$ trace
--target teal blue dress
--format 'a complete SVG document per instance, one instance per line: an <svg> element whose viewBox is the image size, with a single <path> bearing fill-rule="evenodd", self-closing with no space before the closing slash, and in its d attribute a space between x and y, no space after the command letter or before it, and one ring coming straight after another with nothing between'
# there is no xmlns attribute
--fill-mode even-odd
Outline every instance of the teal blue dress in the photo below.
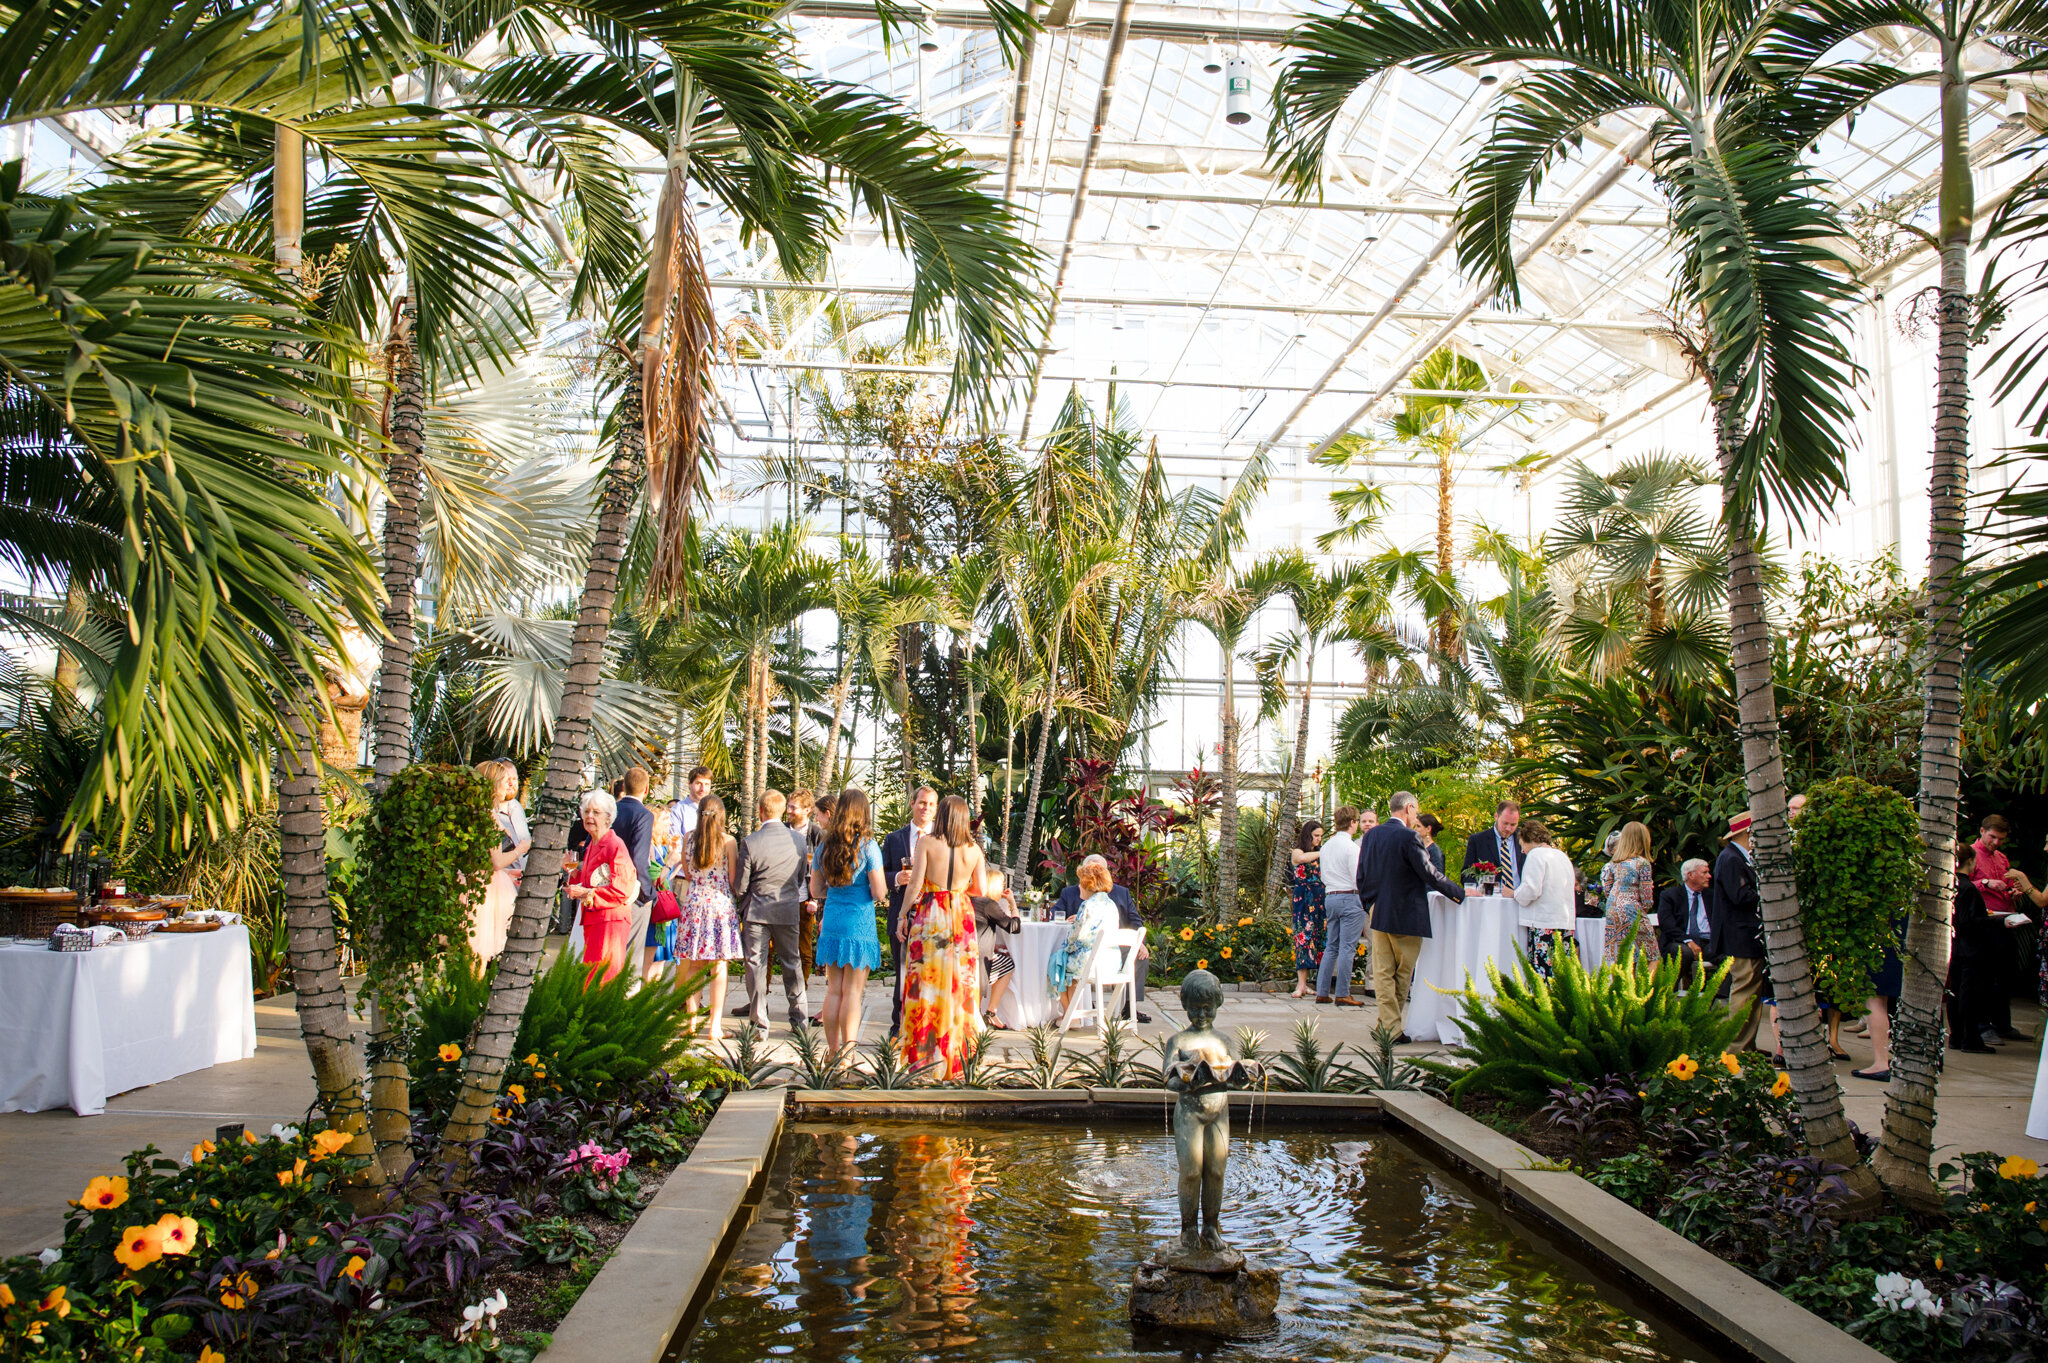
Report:
<svg viewBox="0 0 2048 1363"><path fill-rule="evenodd" d="M843 886L827 883L815 958L820 965L880 969L881 956L873 897L869 884L869 872L882 869L881 851L871 838L861 845L849 884ZM813 867L821 870L826 847L822 845L813 852Z"/></svg>

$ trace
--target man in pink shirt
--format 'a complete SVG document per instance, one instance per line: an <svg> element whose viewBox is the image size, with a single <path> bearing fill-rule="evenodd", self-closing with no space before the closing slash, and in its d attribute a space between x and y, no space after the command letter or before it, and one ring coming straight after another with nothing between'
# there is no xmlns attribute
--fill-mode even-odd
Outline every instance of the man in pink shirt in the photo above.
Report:
<svg viewBox="0 0 2048 1363"><path fill-rule="evenodd" d="M2001 920L2014 912L2015 891L2007 877L2009 858L2000 849L2011 833L2011 825L2002 815L1991 814L1981 822L1979 837L1975 844L1976 860L1970 877L1983 897L1988 917ZM1993 972L1992 997L1982 1001L1983 1016L1989 1019L1997 1037L2004 1040L2026 1040L2028 1036L2012 1027L2009 996L2013 993L2009 970L2002 966Z"/></svg>

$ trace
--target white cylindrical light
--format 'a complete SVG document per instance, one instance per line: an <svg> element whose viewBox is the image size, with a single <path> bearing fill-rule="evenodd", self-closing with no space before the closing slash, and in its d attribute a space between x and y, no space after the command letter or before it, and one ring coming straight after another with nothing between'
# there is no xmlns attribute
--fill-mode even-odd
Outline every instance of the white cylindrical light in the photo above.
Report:
<svg viewBox="0 0 2048 1363"><path fill-rule="evenodd" d="M1233 49L1225 58L1224 69L1226 81L1226 122L1232 125L1242 125L1251 121L1253 115L1252 62L1239 51Z"/></svg>

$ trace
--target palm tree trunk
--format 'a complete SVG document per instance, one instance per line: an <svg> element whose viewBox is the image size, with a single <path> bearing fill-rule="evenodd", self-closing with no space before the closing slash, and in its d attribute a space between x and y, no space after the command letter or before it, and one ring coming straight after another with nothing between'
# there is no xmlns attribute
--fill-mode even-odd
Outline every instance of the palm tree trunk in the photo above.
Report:
<svg viewBox="0 0 2048 1363"><path fill-rule="evenodd" d="M1222 720L1222 740L1219 753L1221 790L1219 821L1218 902L1216 910L1219 921L1237 913L1239 869L1238 850L1238 764L1239 721L1235 707L1233 675L1235 656L1233 644L1227 641L1223 649Z"/></svg>
<svg viewBox="0 0 2048 1363"><path fill-rule="evenodd" d="M632 365L615 411L616 443L604 485L548 764L536 795L529 858L491 994L466 1054L463 1089L443 1133L440 1160L459 1166L467 1159L467 1145L483 1134L539 963L589 744L591 717L598 689L629 522L641 496L646 468L640 366Z"/></svg>
<svg viewBox="0 0 2048 1363"><path fill-rule="evenodd" d="M1285 858L1285 851L1293 845L1306 773L1306 754L1309 735L1313 656L1311 651L1305 659L1299 716L1291 770L1284 790L1264 887L1263 904L1276 911L1285 873L1292 868Z"/></svg>
<svg viewBox="0 0 2048 1363"><path fill-rule="evenodd" d="M362 1095L363 1064L356 1047L327 882L325 859L326 827L316 715L321 707L320 682L303 674L295 678L295 691L276 758L280 861L296 1007L320 1103L331 1127L355 1135L347 1153L358 1158L374 1156ZM305 184L305 147L301 133L279 126L274 142L273 209L274 268L296 286L301 282ZM381 1183L379 1166L373 1158L365 1176L373 1184Z"/></svg>
<svg viewBox="0 0 2048 1363"><path fill-rule="evenodd" d="M900 634L897 656L897 677L895 685L901 746L900 767L906 803L918 784L918 773L914 750L913 698L908 679L910 642L917 638L914 626L905 626Z"/></svg>
<svg viewBox="0 0 2048 1363"><path fill-rule="evenodd" d="M410 297L398 300L387 345L387 369L392 388L387 432L391 448L386 460L387 501L383 534L383 582L387 603L382 615L385 637L377 686L376 745L373 789L379 791L410 762L412 747L412 673L415 648L414 595L419 562L424 433L424 376L412 341L414 308Z"/></svg>
<svg viewBox="0 0 2048 1363"><path fill-rule="evenodd" d="M1451 446L1445 444L1439 450L1439 499L1437 525L1437 567L1440 578L1439 589L1445 595L1445 603L1438 615L1435 626L1436 648L1443 661L1440 665L1442 679L1448 680L1449 659L1456 640L1453 617L1448 590L1454 565L1453 506L1454 489Z"/></svg>
<svg viewBox="0 0 2048 1363"><path fill-rule="evenodd" d="M76 696L78 691L81 667L79 658L68 650L60 649L56 656L53 675L54 682L64 693ZM82 619L87 609L88 601L74 574L67 583L65 599L65 613L67 626Z"/></svg>
<svg viewBox="0 0 2048 1363"><path fill-rule="evenodd" d="M1002 801L1002 863L1014 879L1015 867L1011 852L1012 812L1014 801L1014 751L1015 729L1013 723L1006 736L1006 744ZM1006 703L1006 718L1014 718Z"/></svg>
<svg viewBox="0 0 2048 1363"><path fill-rule="evenodd" d="M743 711L742 771L740 800L741 808L730 812L729 824L735 828L744 828L745 811L753 809L758 791L755 786L756 756L756 734L755 709L758 693L758 649L749 651L745 703Z"/></svg>
<svg viewBox="0 0 2048 1363"><path fill-rule="evenodd" d="M971 634L967 641L968 667L963 668L967 706L967 742L969 762L968 798L971 816L978 818L984 814L980 778L978 723L978 694L971 671L971 660L973 643Z"/></svg>
<svg viewBox="0 0 2048 1363"><path fill-rule="evenodd" d="M1942 88L1943 176L1941 195L1941 261L1935 438L1930 480L1930 521L1927 619L1931 652L1923 684L1923 720L1918 809L1924 876L1904 944L1902 992L1892 1019L1892 1069L1881 1138L1872 1165L1885 1186L1917 1209L1933 1211L1942 1204L1942 1192L1930 1177L1936 1092L1944 1044L1942 998L1950 951L1950 926L1960 782L1964 517L1969 479L1968 432L1970 300L1967 291L1967 259L1974 207L1974 183L1969 165L1967 84L1962 80L1958 53L1945 53Z"/></svg>
<svg viewBox="0 0 2048 1363"><path fill-rule="evenodd" d="M1861 1160L1845 1116L1823 1024L1817 1008L1796 888L1772 664L1772 646L1760 555L1748 507L1724 491L1724 516L1729 530L1729 614L1732 660L1762 921L1782 1047L1803 1122L1803 1139L1810 1155L1843 1166L1858 1210L1875 1200L1876 1178ZM1716 401L1717 432L1724 489L1734 489L1741 414L1732 400Z"/></svg>
<svg viewBox="0 0 2048 1363"><path fill-rule="evenodd" d="M839 676L832 693L833 705L832 718L822 754L817 793L821 797L830 790L835 768L836 751L841 731L843 714L850 688L851 657L842 660Z"/></svg>
<svg viewBox="0 0 2048 1363"><path fill-rule="evenodd" d="M1045 763L1052 736L1051 723L1054 707L1056 681L1062 635L1056 627L1045 681L1046 692L1040 715L1041 728L1033 760L1032 770L1015 869L1028 886L1030 879L1029 866Z"/></svg>

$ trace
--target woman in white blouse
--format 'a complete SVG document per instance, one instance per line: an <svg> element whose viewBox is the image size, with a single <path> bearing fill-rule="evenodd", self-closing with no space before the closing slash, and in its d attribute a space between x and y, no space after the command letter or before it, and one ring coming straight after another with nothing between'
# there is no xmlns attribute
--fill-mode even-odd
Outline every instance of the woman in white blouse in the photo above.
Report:
<svg viewBox="0 0 2048 1363"><path fill-rule="evenodd" d="M1553 845L1548 829L1535 818L1523 818L1516 834L1523 854L1522 872L1512 893L1520 907L1519 924L1531 931L1530 963L1543 978L1552 978L1558 953L1575 950L1575 869L1567 856Z"/></svg>

